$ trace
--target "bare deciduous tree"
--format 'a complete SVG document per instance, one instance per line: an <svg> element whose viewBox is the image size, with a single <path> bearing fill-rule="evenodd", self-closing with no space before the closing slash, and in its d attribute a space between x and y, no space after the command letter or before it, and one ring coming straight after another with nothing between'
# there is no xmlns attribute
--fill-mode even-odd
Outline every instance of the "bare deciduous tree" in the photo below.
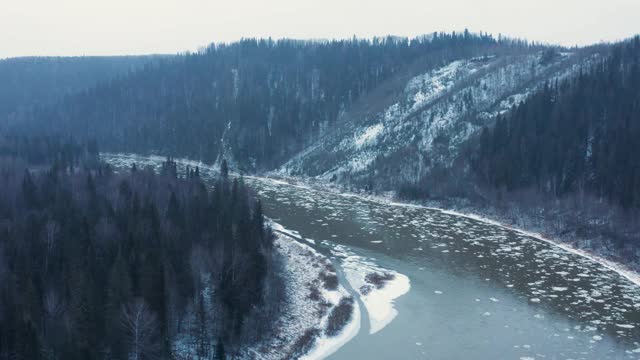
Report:
<svg viewBox="0 0 640 360"><path fill-rule="evenodd" d="M159 335L159 323L156 316L142 299L138 298L122 308L121 321L126 332L129 348L129 360L151 360L160 358L161 346Z"/></svg>

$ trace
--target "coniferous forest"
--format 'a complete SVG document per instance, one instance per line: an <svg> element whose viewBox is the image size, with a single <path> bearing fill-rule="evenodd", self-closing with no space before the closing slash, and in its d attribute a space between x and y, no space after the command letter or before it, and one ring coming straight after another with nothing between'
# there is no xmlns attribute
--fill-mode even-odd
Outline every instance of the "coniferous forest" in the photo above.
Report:
<svg viewBox="0 0 640 360"><path fill-rule="evenodd" d="M492 129L484 128L479 139L479 150L475 152L473 162L476 170L487 184L510 191L525 188L534 188L540 192L559 197L574 193L585 192L627 208L640 208L640 121L640 36L614 47L606 57L597 61L592 67L582 70L576 77L548 84L542 89L505 116L498 117Z"/></svg>
<svg viewBox="0 0 640 360"><path fill-rule="evenodd" d="M136 359L223 358L239 346L269 334L269 320L277 312L282 285L276 273L272 250L273 234L265 225L260 204L240 179L230 179L225 162L213 189L209 190L200 178L200 168L188 169L183 174L169 158L158 174L150 169L134 168L119 174L95 160L92 146L71 145L62 141L29 139L21 143L21 150L8 155L7 150L14 141L4 141L0 157L0 272L0 359ZM42 157L41 148L47 148L46 157ZM45 161L52 165L47 168L40 165Z"/></svg>

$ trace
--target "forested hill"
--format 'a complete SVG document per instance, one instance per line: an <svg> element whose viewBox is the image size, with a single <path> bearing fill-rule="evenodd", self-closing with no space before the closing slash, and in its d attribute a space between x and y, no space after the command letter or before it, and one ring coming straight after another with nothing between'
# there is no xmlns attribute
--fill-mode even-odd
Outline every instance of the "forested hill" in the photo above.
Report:
<svg viewBox="0 0 640 360"><path fill-rule="evenodd" d="M473 161L475 170L486 184L509 191L530 188L557 197L582 192L616 203L625 208L640 208L640 36L614 47L608 56L580 72L576 77L548 84L507 115L499 117L492 128L485 128L480 137L479 145Z"/></svg>
<svg viewBox="0 0 640 360"><path fill-rule="evenodd" d="M62 100L65 95L70 95L92 87L101 82L106 81L118 76L123 76L142 67L160 56L106 56L102 57L23 57L0 60L0 120L16 112L25 111L35 105L50 105Z"/></svg>
<svg viewBox="0 0 640 360"><path fill-rule="evenodd" d="M358 100L376 89L384 97L398 90L394 82L402 83L415 75L458 59L489 55L521 54L540 49L524 42L494 38L485 34L477 35L466 32L457 34L441 34L413 39L395 38L317 42L286 40L248 40L226 45L212 45L196 54L188 54L143 68L125 77L106 82L49 107L39 108L16 119L22 128L36 132L52 132L84 138L98 138L103 149L111 151L153 152L213 161L223 156L242 168L249 170L274 168L327 133Z"/></svg>

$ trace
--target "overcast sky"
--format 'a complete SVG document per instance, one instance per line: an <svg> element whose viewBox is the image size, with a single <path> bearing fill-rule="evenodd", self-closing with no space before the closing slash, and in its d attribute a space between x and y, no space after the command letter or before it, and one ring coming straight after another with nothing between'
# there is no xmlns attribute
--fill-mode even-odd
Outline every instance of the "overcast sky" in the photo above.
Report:
<svg viewBox="0 0 640 360"><path fill-rule="evenodd" d="M440 31L460 30L466 28L475 32L482 31L539 41L567 45L582 45L602 41L619 40L640 32L640 0L385 0L264 0L258 1L234 0L0 0L0 58L30 55L94 55L172 53L197 49L212 42L227 42L246 37L334 38L379 36L388 34L410 36Z"/></svg>

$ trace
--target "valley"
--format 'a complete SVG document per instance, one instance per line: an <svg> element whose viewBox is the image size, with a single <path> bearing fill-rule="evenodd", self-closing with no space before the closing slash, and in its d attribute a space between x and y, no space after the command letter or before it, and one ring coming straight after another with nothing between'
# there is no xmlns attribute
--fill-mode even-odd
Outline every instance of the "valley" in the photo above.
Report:
<svg viewBox="0 0 640 360"><path fill-rule="evenodd" d="M267 178L246 177L245 181L261 196L267 216L280 223L309 245L328 255L346 275L342 280L352 282L357 273L373 268L395 273L408 280L408 291L382 301L393 309L364 305L370 328L360 327L359 334L332 355L330 359L348 359L356 357L398 356L400 350L403 357L463 358L468 357L493 358L541 358L561 355L567 358L606 359L636 358L640 325L640 289L637 284L609 267L531 236L490 223L438 210L374 201L347 194L324 192ZM116 166L159 166L162 158L115 155L103 155L104 160ZM392 314L391 319L374 329L375 312ZM204 175L214 172L200 163ZM498 347L494 338L502 339ZM195 166L197 162L180 163Z"/></svg>
<svg viewBox="0 0 640 360"><path fill-rule="evenodd" d="M217 42L172 55L29 57L0 59L0 179L6 191L0 191L0 359L184 360L456 359L640 359L640 90L640 35L580 46L560 45L466 30L421 35L319 39L245 37L233 42Z"/></svg>

